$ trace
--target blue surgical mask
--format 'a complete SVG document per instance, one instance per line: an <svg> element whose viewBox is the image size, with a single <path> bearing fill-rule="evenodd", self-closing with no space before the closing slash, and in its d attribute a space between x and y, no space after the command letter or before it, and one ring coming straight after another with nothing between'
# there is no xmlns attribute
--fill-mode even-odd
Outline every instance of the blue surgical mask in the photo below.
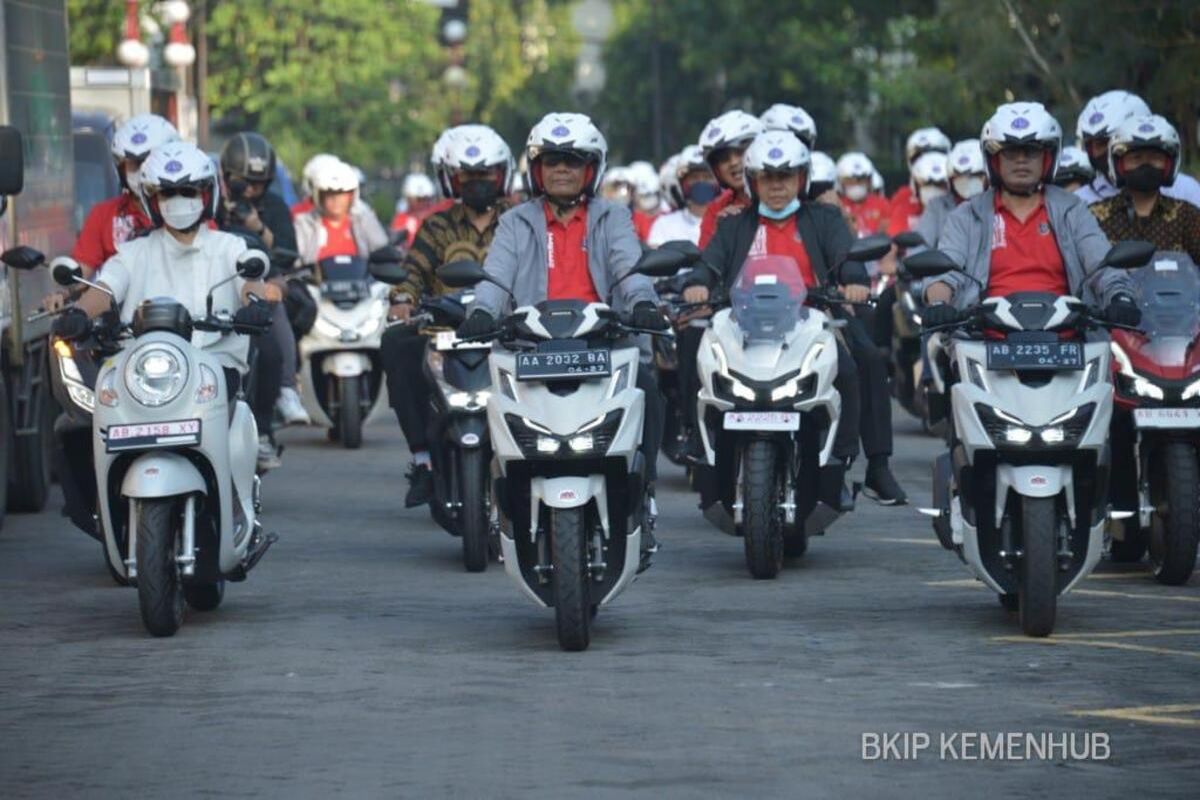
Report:
<svg viewBox="0 0 1200 800"><path fill-rule="evenodd" d="M686 194L686 198L689 202L701 205L706 205L715 199L720 192L718 185L714 183L706 181L700 181L689 186Z"/></svg>
<svg viewBox="0 0 1200 800"><path fill-rule="evenodd" d="M800 199L794 198L789 204L782 209L777 211L771 209L764 203L760 201L758 207L758 211L759 215L777 221L786 219L796 213L800 207Z"/></svg>

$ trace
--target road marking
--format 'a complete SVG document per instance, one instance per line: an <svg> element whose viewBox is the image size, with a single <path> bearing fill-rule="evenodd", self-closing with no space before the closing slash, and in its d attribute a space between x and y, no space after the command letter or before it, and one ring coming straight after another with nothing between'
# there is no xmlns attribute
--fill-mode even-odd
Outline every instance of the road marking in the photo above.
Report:
<svg viewBox="0 0 1200 800"><path fill-rule="evenodd" d="M919 538L907 538L885 537L873 537L873 541L884 542L899 543L925 545L935 545L940 546L940 542L935 539Z"/></svg>
<svg viewBox="0 0 1200 800"><path fill-rule="evenodd" d="M1069 593L1088 596L1129 598L1143 600L1154 600L1189 603L1200 603L1200 596L1169 594L1160 594L1125 592L1113 590L1089 589L1078 588ZM928 581L923 583L928 586L941 587L976 588L986 588L982 582L975 579L950 579L952 580Z"/></svg>
<svg viewBox="0 0 1200 800"><path fill-rule="evenodd" d="M1074 716L1085 716L1160 724L1194 727L1200 727L1200 718L1173 716L1182 713L1200 713L1200 704L1176 704L1169 705L1133 707L1074 711L1070 713Z"/></svg>
<svg viewBox="0 0 1200 800"><path fill-rule="evenodd" d="M1189 636L1200 637L1200 629L1164 629L1162 630L1145 630L1067 634L1061 634L1043 638L1034 638L1023 636L1003 636L991 637L991 641L1014 644L1071 645L1178 656L1200 659L1200 650L1185 650L1112 641L1119 638L1148 638L1164 636Z"/></svg>
<svg viewBox="0 0 1200 800"><path fill-rule="evenodd" d="M1152 577L1152 573L1149 571L1141 571L1119 572L1094 573L1089 575L1087 579L1092 580L1143 580Z"/></svg>
<svg viewBox="0 0 1200 800"><path fill-rule="evenodd" d="M982 588L986 588L982 582L976 579L949 579L951 580L928 581L924 584L928 586L945 587Z"/></svg>
<svg viewBox="0 0 1200 800"><path fill-rule="evenodd" d="M1129 638L1171 636L1200 636L1200 629L1163 629L1159 630L1137 630L1106 632L1080 633L1057 634L1055 638L1065 639L1080 638Z"/></svg>

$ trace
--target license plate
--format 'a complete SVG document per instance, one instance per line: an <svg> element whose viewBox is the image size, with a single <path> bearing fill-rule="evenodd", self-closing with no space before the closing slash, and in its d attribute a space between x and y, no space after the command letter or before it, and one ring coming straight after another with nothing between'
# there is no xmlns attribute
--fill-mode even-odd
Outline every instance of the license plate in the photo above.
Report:
<svg viewBox="0 0 1200 800"><path fill-rule="evenodd" d="M1083 344L1078 342L987 342L987 369L992 370L1029 369L1057 370L1072 369L1077 370L1083 368Z"/></svg>
<svg viewBox="0 0 1200 800"><path fill-rule="evenodd" d="M800 412L784 412L770 411L768 412L725 412L724 417L724 429L729 430L788 431L797 431L800 426Z"/></svg>
<svg viewBox="0 0 1200 800"><path fill-rule="evenodd" d="M516 357L516 380L544 380L560 378L572 378L606 376L611 373L610 350L577 350L573 351L518 353Z"/></svg>
<svg viewBox="0 0 1200 800"><path fill-rule="evenodd" d="M492 346L487 342L463 342L459 341L456 332L451 329L446 331L437 331L435 338L435 349L439 351L453 350L478 349L488 349Z"/></svg>
<svg viewBox="0 0 1200 800"><path fill-rule="evenodd" d="M1138 428L1154 428L1181 429L1200 428L1200 408L1139 408L1134 410L1134 419Z"/></svg>
<svg viewBox="0 0 1200 800"><path fill-rule="evenodd" d="M201 435L201 419L187 420L140 424L122 425L109 425L106 435L106 452L113 452L125 450L175 446L199 445Z"/></svg>

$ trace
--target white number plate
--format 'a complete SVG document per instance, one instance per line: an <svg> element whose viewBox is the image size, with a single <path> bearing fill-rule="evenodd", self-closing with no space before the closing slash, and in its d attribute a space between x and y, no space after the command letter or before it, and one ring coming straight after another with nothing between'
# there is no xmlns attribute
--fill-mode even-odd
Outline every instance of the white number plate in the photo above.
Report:
<svg viewBox="0 0 1200 800"><path fill-rule="evenodd" d="M460 342L455 331L451 330L437 331L435 341L435 348L440 351L459 349L488 349L492 346L489 342Z"/></svg>
<svg viewBox="0 0 1200 800"><path fill-rule="evenodd" d="M154 423L109 426L106 437L106 447L109 452L120 450L199 444L201 433L201 420L197 419Z"/></svg>
<svg viewBox="0 0 1200 800"><path fill-rule="evenodd" d="M800 412L790 412L764 411L766 412L726 412L724 416L724 429L729 430L795 431L800 428Z"/></svg>
<svg viewBox="0 0 1200 800"><path fill-rule="evenodd" d="M1134 418L1138 428L1166 428L1175 429L1200 428L1200 408L1139 408L1134 410Z"/></svg>

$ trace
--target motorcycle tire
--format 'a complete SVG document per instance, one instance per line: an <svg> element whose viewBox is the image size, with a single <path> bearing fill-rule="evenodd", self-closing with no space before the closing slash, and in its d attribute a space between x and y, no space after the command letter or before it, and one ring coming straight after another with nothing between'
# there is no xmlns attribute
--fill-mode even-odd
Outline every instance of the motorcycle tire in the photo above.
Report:
<svg viewBox="0 0 1200 800"><path fill-rule="evenodd" d="M550 528L557 637L562 650L583 651L590 645L590 624L592 616L591 589L591 576L588 567L586 514L584 508L552 509L550 513Z"/></svg>
<svg viewBox="0 0 1200 800"><path fill-rule="evenodd" d="M349 449L357 449L361 447L363 422L361 400L362 381L361 376L338 378L339 407L338 412L338 437L344 448Z"/></svg>
<svg viewBox="0 0 1200 800"><path fill-rule="evenodd" d="M775 579L783 566L784 546L781 522L778 513L780 502L776 469L776 454L774 444L768 440L751 440L745 447L742 458L743 504L742 531L746 564L754 579Z"/></svg>
<svg viewBox="0 0 1200 800"><path fill-rule="evenodd" d="M1180 585L1187 582L1195 568L1200 534L1200 467L1197 461L1197 452L1194 446L1185 442L1171 442L1165 445L1165 489L1167 513L1156 526L1150 538L1150 554L1155 580L1166 585Z"/></svg>
<svg viewBox="0 0 1200 800"><path fill-rule="evenodd" d="M1018 569L1018 614L1022 631L1029 637L1044 637L1053 632L1056 614L1058 561L1057 546L1058 515L1055 498L1020 497L1020 507L1023 554Z"/></svg>
<svg viewBox="0 0 1200 800"><path fill-rule="evenodd" d="M142 620L148 632L155 637L173 636L183 623L185 599L177 557L181 523L177 498L156 498L138 501L136 541L137 571L137 587Z"/></svg>
<svg viewBox="0 0 1200 800"><path fill-rule="evenodd" d="M481 449L461 450L459 459L461 498L462 504L459 517L464 567L469 572L482 572L487 569L489 558L489 515L487 486L488 482L488 464Z"/></svg>
<svg viewBox="0 0 1200 800"><path fill-rule="evenodd" d="M219 579L214 582L185 584L183 588L184 597L188 607L199 612L205 612L214 610L222 603L225 587L225 579Z"/></svg>

